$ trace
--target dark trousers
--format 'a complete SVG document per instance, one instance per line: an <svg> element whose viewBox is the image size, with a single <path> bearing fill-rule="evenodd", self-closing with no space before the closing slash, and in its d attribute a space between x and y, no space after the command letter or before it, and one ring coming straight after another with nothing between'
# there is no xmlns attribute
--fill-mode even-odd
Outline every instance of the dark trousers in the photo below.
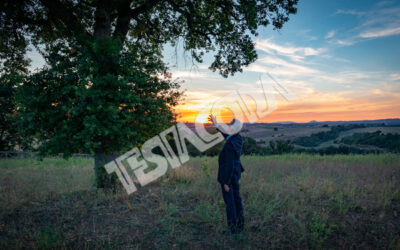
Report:
<svg viewBox="0 0 400 250"><path fill-rule="evenodd" d="M242 201L239 190L240 189L239 182L237 181L232 181L231 185L229 185L230 189L227 193L224 188L224 185L221 185L222 189L223 198L226 205L227 221L228 225L230 228L232 232L237 232L243 230L244 224L244 217Z"/></svg>

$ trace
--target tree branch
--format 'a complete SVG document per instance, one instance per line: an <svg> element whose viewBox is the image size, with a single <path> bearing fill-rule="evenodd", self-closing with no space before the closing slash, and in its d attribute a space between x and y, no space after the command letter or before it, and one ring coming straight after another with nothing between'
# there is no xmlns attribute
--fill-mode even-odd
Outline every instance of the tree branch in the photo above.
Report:
<svg viewBox="0 0 400 250"><path fill-rule="evenodd" d="M131 4L130 0L127 0L121 4L117 9L118 13L117 21L115 29L113 35L114 38L118 39L121 46L122 46L126 38L126 36L129 30L129 26L131 18L131 13L130 4Z"/></svg>
<svg viewBox="0 0 400 250"><path fill-rule="evenodd" d="M129 27L131 19L139 20L138 19L139 15L148 11L156 5L165 0L157 0L147 1L142 5L132 10L130 7L131 1L127 0L121 4L118 9L118 17L116 27L113 34L113 37L118 39L121 47L126 39L126 36L129 30Z"/></svg>
<svg viewBox="0 0 400 250"><path fill-rule="evenodd" d="M147 2L142 5L138 7L131 11L131 18L135 18L136 17L140 14L146 12L152 8L156 5L165 0L148 0Z"/></svg>
<svg viewBox="0 0 400 250"><path fill-rule="evenodd" d="M191 13L184 10L172 0L167 0L171 5L174 9L176 11L182 14L186 19L189 31L190 32L196 33L203 36L207 39L210 44L212 44L212 39L208 36L211 35L215 36L215 34L211 31L208 33L206 33L197 29L193 26L193 21ZM192 4L188 4L189 8L193 8Z"/></svg>
<svg viewBox="0 0 400 250"><path fill-rule="evenodd" d="M136 20L137 23L139 23L147 28L150 34L146 33L147 37L151 37L148 35L153 35L155 36L150 38L152 39L158 43L165 43L166 41L155 37L159 34L160 31L156 26L152 24L150 20L147 21L151 23L149 24L144 22L138 17L137 17L133 19Z"/></svg>
<svg viewBox="0 0 400 250"><path fill-rule="evenodd" d="M110 16L112 11L112 7L110 3L106 0L98 0L97 3L95 14L95 18L94 33L95 38L99 38L108 37L111 35L111 21Z"/></svg>
<svg viewBox="0 0 400 250"><path fill-rule="evenodd" d="M68 30L68 32L85 33L85 34L90 35L87 31L83 26L79 20L70 9L58 0L40 0L40 1L49 11L49 16L53 19L58 21L66 26L66 30Z"/></svg>

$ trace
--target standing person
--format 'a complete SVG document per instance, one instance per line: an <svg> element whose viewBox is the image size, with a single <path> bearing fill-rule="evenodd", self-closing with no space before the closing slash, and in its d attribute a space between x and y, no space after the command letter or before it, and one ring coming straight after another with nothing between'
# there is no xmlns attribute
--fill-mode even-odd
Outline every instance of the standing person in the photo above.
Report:
<svg viewBox="0 0 400 250"><path fill-rule="evenodd" d="M224 145L219 155L218 164L219 162L218 177L218 181L221 185L223 198L226 206L227 222L232 233L238 233L242 231L244 227L244 217L242 200L240 194L240 189L239 182L241 174L244 170L240 161L240 156L241 156L243 141L238 131L235 133L232 128L234 123L241 125L240 121L233 119L229 125L233 125L230 128L229 126L223 127L217 123L214 116L210 115L210 119L216 127L218 131L220 131L226 140Z"/></svg>

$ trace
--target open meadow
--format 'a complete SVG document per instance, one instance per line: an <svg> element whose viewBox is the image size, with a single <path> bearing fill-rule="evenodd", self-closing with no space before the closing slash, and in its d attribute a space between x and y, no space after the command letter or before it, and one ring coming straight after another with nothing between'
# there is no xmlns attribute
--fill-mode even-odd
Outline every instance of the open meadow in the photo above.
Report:
<svg viewBox="0 0 400 250"><path fill-rule="evenodd" d="M143 249L154 248L224 249L229 248L245 249L262 248L341 248L400 248L400 154L362 155L341 155L327 156L296 154L269 156L242 156L242 162L246 170L242 175L241 188L245 208L246 224L243 234L233 236L226 231L225 209L220 188L216 180L217 157L197 157L175 170L170 170L167 175L127 196L123 189L114 194L107 194L94 188L93 160L89 158L72 158L67 161L60 158L46 158L42 161L31 159L0 159L0 248L65 248L82 249L103 247L116 249L123 248Z"/></svg>

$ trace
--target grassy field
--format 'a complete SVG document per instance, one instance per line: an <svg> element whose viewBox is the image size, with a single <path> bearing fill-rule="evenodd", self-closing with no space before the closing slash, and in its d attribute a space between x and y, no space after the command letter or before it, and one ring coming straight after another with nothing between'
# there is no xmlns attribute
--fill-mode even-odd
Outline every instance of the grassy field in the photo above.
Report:
<svg viewBox="0 0 400 250"><path fill-rule="evenodd" d="M241 157L245 170L241 182L241 188L245 206L246 228L241 235L233 236L227 233L224 205L216 178L217 158L192 158L189 163L169 173L158 181L142 188L128 197L122 190L116 194L106 194L93 188L93 159L74 158L67 161L56 158L48 158L43 161L27 159L0 160L0 245L0 249L19 248L132 248L137 249L160 248L220 249L285 248L385 248L400 249L400 155L383 154L377 155L320 156L316 155L284 155L265 157Z"/></svg>

